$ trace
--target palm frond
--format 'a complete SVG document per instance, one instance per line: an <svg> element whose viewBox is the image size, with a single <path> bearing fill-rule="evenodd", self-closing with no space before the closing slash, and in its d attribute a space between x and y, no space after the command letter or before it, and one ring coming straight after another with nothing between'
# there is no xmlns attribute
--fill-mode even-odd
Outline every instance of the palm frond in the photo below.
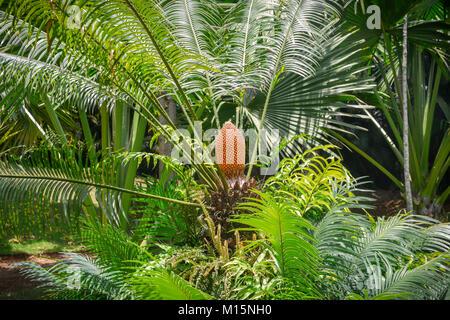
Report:
<svg viewBox="0 0 450 320"><path fill-rule="evenodd" d="M310 290L307 294L317 294L314 290L313 280L318 274L319 255L313 243L314 241L310 234L313 227L307 220L295 214L295 208L292 203L280 197L275 198L269 194L255 191L260 197L260 199L254 199L244 204L238 205L240 209L250 212L241 214L232 221L251 227L243 230L251 230L263 234L268 243L268 247L274 258L280 276L292 279L305 285L306 291ZM265 239L260 242L264 244Z"/></svg>
<svg viewBox="0 0 450 320"><path fill-rule="evenodd" d="M83 160L82 150L76 150L73 146L60 148L52 147L43 147L32 150L17 159L9 155L5 161L0 162L0 174L1 216L2 222L1 226L2 236L12 233L32 235L34 231L43 235L50 230L58 230L72 224L76 225L79 217L83 214L83 206L87 198L93 196L111 224L118 226L123 221L127 221L127 215L121 208L116 206L121 196L124 192L140 197L167 200L163 197L117 187L114 180L119 178L111 174L121 165L120 157L105 158L101 166L91 166L88 162ZM185 204L189 203L181 200L173 199L174 203ZM37 220L34 214L41 218Z"/></svg>
<svg viewBox="0 0 450 320"><path fill-rule="evenodd" d="M83 244L87 247L86 251L98 258L98 264L107 267L123 272L124 274L133 271L133 266L137 266L135 262L145 257L144 251L132 241L134 239L123 230L111 225L103 225L98 221L93 221L85 220L81 230L80 238L82 239Z"/></svg>
<svg viewBox="0 0 450 320"><path fill-rule="evenodd" d="M434 220L420 216L399 215L386 220L382 219L376 222L360 215L349 213L342 213L338 214L328 213L316 228L315 236L317 240L319 252L323 262L322 270L326 288L330 295L339 298L349 297L354 294L371 299L398 298L426 299L428 293L430 299L435 299L442 295L448 287L448 247L450 238L447 225L438 223ZM425 262L419 260L420 254L435 255Z"/></svg>
<svg viewBox="0 0 450 320"><path fill-rule="evenodd" d="M93 259L89 257L74 253L65 253L66 257L61 262L47 270L33 263L24 262L19 265L22 266L21 272L27 277L34 281L41 282L41 287L45 287L47 292L51 295L60 295L66 292L83 292L104 299L123 300L131 297L131 292L126 285L125 279L122 273L113 269L99 265L97 259Z"/></svg>
<svg viewBox="0 0 450 320"><path fill-rule="evenodd" d="M135 273L133 278L130 280L138 298L140 299L153 300L157 299L168 300L207 300L212 299L212 297L196 288L172 271L161 268L153 268L143 268Z"/></svg>
<svg viewBox="0 0 450 320"><path fill-rule="evenodd" d="M263 126L268 133L266 139L272 146L276 141L275 132L282 138L290 138L300 133L308 135L322 141L329 141L323 129L334 129L346 132L351 129L363 129L347 123L345 117L362 117L361 109L371 108L357 99L356 93L367 91L374 87L374 83L364 75L367 67L361 63L361 57L364 53L364 48L361 47L362 42L348 43L348 36L334 35L321 44L324 55L318 59L317 66L313 66L315 71L307 76L303 76L290 72L286 72L281 75L270 96ZM255 125L259 126L262 119L264 102L267 97L266 91L256 91L256 95L245 108L246 113ZM292 156L300 150L301 140L296 140L294 144L289 146L282 151L283 155ZM310 140L314 144L318 143Z"/></svg>
<svg viewBox="0 0 450 320"><path fill-rule="evenodd" d="M173 28L173 33L177 40L190 52L194 52L207 61L213 62L217 50L216 46L218 41L218 34L216 29L220 28L222 22L221 11L216 1L209 0L201 2L193 0L185 0L183 1L162 1L161 6L164 17Z"/></svg>
<svg viewBox="0 0 450 320"><path fill-rule="evenodd" d="M449 259L450 257L447 251L447 254L443 254L411 270L407 270L406 268L399 270L393 274L389 273L386 278L384 287L379 289L384 293L391 294L411 293L405 297L407 298L418 300L424 300L443 299L445 294L450 287L449 266Z"/></svg>
<svg viewBox="0 0 450 320"><path fill-rule="evenodd" d="M330 20L324 13L337 14L335 8L324 1L286 1L279 5L260 0L239 3L232 14L235 22L233 25L235 33L230 41L230 61L228 65L230 76L228 80L231 85L241 78L245 84L239 87L251 87L267 91L272 90L277 78L281 72L291 72L304 77L312 74L322 53L318 44L324 40L324 33L322 29L327 27ZM251 74L260 78L253 85L248 81Z"/></svg>

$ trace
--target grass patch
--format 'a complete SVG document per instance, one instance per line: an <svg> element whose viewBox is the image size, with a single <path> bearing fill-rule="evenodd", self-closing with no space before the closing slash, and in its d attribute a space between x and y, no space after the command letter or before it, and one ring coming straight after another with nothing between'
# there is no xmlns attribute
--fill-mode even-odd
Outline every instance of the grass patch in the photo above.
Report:
<svg viewBox="0 0 450 320"><path fill-rule="evenodd" d="M55 252L81 251L85 248L83 246L72 241L44 240L19 240L14 238L7 241L0 242L0 255L26 254L37 255L44 253Z"/></svg>
<svg viewBox="0 0 450 320"><path fill-rule="evenodd" d="M4 292L0 292L0 300L42 300L45 293L44 289L34 288L30 289L23 289L12 291Z"/></svg>

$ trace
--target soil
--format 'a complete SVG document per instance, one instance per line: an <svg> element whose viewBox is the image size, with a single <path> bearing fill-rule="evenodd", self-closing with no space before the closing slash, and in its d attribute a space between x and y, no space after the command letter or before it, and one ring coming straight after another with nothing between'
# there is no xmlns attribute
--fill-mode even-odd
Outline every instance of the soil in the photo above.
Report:
<svg viewBox="0 0 450 320"><path fill-rule="evenodd" d="M374 194L371 196L375 198L375 203L368 203L375 207L374 209L370 209L368 210L371 215L375 217L389 217L394 216L399 213L400 210L405 209L406 205L401 195L398 191L380 190L375 190Z"/></svg>
<svg viewBox="0 0 450 320"><path fill-rule="evenodd" d="M399 191L379 190L375 190L371 196L375 199L375 202L366 203L375 207L372 209L367 210L372 216L377 218L382 217L389 217L397 215L400 211L406 209L406 204ZM441 222L448 222L448 215L450 212L450 201L447 201L444 206L444 214L440 218Z"/></svg>
<svg viewBox="0 0 450 320"><path fill-rule="evenodd" d="M45 253L38 256L37 255L19 254L0 256L0 300L19 299L24 299L28 300L35 299L40 299L44 293L42 289L37 288L38 284L27 279L20 273L20 267L13 264L25 261L34 262L44 267L50 267L58 263L60 259L64 257L64 253Z"/></svg>

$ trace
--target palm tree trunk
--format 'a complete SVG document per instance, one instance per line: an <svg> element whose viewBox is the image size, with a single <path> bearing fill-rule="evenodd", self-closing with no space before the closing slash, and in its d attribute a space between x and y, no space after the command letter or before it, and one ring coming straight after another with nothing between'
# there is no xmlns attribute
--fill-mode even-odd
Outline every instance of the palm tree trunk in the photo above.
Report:
<svg viewBox="0 0 450 320"><path fill-rule="evenodd" d="M402 90L403 118L403 139L404 161L404 179L406 199L406 207L408 212L412 212L413 210L411 183L410 173L409 140L408 134L409 130L407 95L407 28L408 18L406 13L404 18L403 31L403 46L402 69Z"/></svg>

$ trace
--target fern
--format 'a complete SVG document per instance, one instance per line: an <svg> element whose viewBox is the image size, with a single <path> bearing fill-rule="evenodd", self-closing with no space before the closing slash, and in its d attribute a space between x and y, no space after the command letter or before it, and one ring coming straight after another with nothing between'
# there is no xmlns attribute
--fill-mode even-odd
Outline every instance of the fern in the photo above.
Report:
<svg viewBox="0 0 450 320"><path fill-rule="evenodd" d="M345 167L343 166L340 158L330 153L335 146L328 145L310 149L292 158L286 158L282 160L278 167L277 173L266 181L264 188L270 192L282 196L293 198L293 203L297 208L297 214L315 222L320 221L328 211L332 211L336 212L343 211L348 211L354 208L361 208L366 209L371 207L367 205L361 203L373 200L369 197L355 196L356 192L360 193L368 191L360 187L366 183L360 179L354 179ZM330 154L325 158L322 154Z"/></svg>

